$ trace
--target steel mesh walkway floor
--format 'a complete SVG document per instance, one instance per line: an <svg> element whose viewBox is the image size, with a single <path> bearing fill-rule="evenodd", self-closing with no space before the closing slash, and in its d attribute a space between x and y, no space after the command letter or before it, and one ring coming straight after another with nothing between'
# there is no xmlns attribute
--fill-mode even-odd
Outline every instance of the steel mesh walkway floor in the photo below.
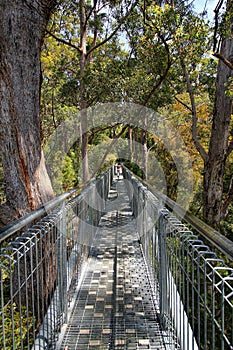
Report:
<svg viewBox="0 0 233 350"><path fill-rule="evenodd" d="M124 180L120 179L114 182L106 208L106 213L101 219L93 245L85 274L72 314L61 344L57 349L75 350L98 349L129 349L133 350L140 349L166 349L155 306L152 300L151 289L146 266L140 246L125 187Z"/></svg>

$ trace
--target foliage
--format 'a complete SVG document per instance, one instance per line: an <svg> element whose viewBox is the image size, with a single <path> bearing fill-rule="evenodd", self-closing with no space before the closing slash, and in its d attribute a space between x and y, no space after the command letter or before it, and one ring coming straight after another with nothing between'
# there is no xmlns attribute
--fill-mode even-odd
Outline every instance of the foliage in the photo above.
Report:
<svg viewBox="0 0 233 350"><path fill-rule="evenodd" d="M192 141L191 131L192 125L192 117L190 109L190 103L188 94L186 93L178 94L176 95L177 101L170 105L165 108L159 109L160 113L166 118L168 118L182 137L189 152L189 154L192 160L193 171L195 184L195 190L202 183L203 161L195 147ZM211 125L211 108L212 104L207 93L196 95L197 110L198 124L198 133L200 141L207 152L208 147Z"/></svg>
<svg viewBox="0 0 233 350"><path fill-rule="evenodd" d="M117 159L115 154L108 154L103 165L98 169L98 171L97 175L102 173L108 169L115 164Z"/></svg>
<svg viewBox="0 0 233 350"><path fill-rule="evenodd" d="M65 46L56 42L54 38L48 37L45 42L41 56L42 70L43 82L41 92L41 117L43 129L43 138L46 142L47 139L63 121L68 119L70 117L77 111L78 97L76 94L77 90L74 85L69 84L69 90L67 89L73 69L77 70L77 59L76 62L74 52Z"/></svg>
<svg viewBox="0 0 233 350"><path fill-rule="evenodd" d="M124 161L124 165L137 176L141 178L142 178L143 174L142 173L142 169L139 168L138 164L134 163L135 162L131 162L128 160L126 161Z"/></svg>
<svg viewBox="0 0 233 350"><path fill-rule="evenodd" d="M229 206L228 211L228 215L226 220L222 220L220 223L220 232L225 236L232 241L233 233L233 207L232 202Z"/></svg>
<svg viewBox="0 0 233 350"><path fill-rule="evenodd" d="M27 339L31 339L31 347L33 344L33 328L35 320L34 319L31 312L27 310L26 306L21 306L21 310L19 311L15 303L11 306L13 307L7 306L3 309L4 318L0 314L0 324L4 327L5 333L1 332L0 337L0 344L3 349L3 343L6 350L12 350L13 348L16 350L22 349L22 345L25 339L26 346L28 344ZM12 336L12 331L14 331L14 339ZM13 313L13 318L11 317Z"/></svg>
<svg viewBox="0 0 233 350"><path fill-rule="evenodd" d="M73 166L74 152L71 152L71 156L68 155L64 158L62 166L62 182L63 190L65 191L69 191L67 190L72 189L77 181L75 171Z"/></svg>
<svg viewBox="0 0 233 350"><path fill-rule="evenodd" d="M226 85L226 93L228 97L233 98L233 78L231 77L230 76Z"/></svg>
<svg viewBox="0 0 233 350"><path fill-rule="evenodd" d="M183 139L192 159L196 194L201 198L199 192L201 188L203 173L203 162L192 140L192 108L185 81L181 61L185 64L194 94L197 111L197 126L198 140L206 152L208 152L210 133L212 122L211 114L215 95L215 84L217 61L210 56L211 41L211 29L203 17L196 14L192 11L192 7L181 1L175 1L173 5L156 3L148 1L135 7L130 15L111 39L92 52L86 65L81 79L80 70L80 53L78 49L81 37L80 26L80 20L78 11L80 2L76 1L71 3L62 2L60 9L54 16L50 24L50 31L60 39L68 41L72 46L66 45L50 36L46 38L42 59L43 75L44 79L42 87L42 113L45 138L69 115L79 108L81 82L85 83L85 101L87 106L94 105L100 102L114 102L118 101L135 102L152 108L170 120ZM126 12L130 5L130 0L120 4L113 2L108 4L103 2L103 11L97 12L95 17L89 2L85 2L85 11L88 16L87 31L87 51L91 48L97 32L96 43L98 45L115 28L122 14ZM169 193L175 200L177 181L177 171L164 146L159 142L157 147L153 147L153 142L158 142L155 135L149 135L147 142L148 152L152 145L150 153L160 161L165 175ZM103 155L103 148L100 152L100 143L106 146L108 141L113 137L110 125L108 131L93 130L89 135L90 171L94 171L93 161L94 147L98 146L96 152ZM63 172L63 177L67 179L70 172L72 180L70 184L64 184L65 188L77 183L80 169L80 150L76 150L72 157L73 169L70 159ZM156 174L149 161L148 174L151 178ZM133 163L141 162L140 156L134 153ZM232 94L232 83L229 79L228 94ZM134 170L139 174L141 165L139 164ZM136 136L140 143L140 129ZM60 169L56 169L57 175ZM76 174L74 180L74 170Z"/></svg>
<svg viewBox="0 0 233 350"><path fill-rule="evenodd" d="M76 154L72 148L65 156L61 150L57 150L55 154L54 153L52 158L48 159L47 166L48 172L53 186L54 192L58 195L65 191L67 191L72 188L78 185L79 181L79 163ZM45 144L45 153L49 152L48 151Z"/></svg>

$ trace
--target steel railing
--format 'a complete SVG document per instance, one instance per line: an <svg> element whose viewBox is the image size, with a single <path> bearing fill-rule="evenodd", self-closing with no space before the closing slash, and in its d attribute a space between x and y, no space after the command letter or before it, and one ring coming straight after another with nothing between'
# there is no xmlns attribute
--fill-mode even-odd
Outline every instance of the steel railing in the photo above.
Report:
<svg viewBox="0 0 233 350"><path fill-rule="evenodd" d="M129 197L132 198L131 203L141 243L151 276L152 285L156 298L159 302L161 324L166 332L178 340L177 349L191 350L195 349L214 350L233 349L233 269L227 266L224 261L214 252L177 217L173 216L161 203L161 197L155 195L124 167L124 176L128 184ZM198 228L193 224L193 230L200 232L216 247L226 254L228 258L233 256L232 243L219 235L218 239L211 239L213 231L215 236L217 232L209 228L205 230L206 225L198 219ZM175 207L173 201L171 208ZM166 204L171 200L166 199Z"/></svg>
<svg viewBox="0 0 233 350"><path fill-rule="evenodd" d="M113 168L92 182L79 194L75 191L65 194L0 232L0 241L8 240L26 225L28 227L0 251L0 349L52 349L56 341L63 324L67 322L70 310L69 306L82 277L82 269L100 218L104 210L104 205L113 175ZM153 194L124 167L124 176L131 184L128 189L140 239L150 273L155 299L159 301L161 323L167 335L178 340L176 349L232 349L233 339L233 271L196 235L161 205L161 198ZM220 237L220 249L231 258L232 248L228 241ZM204 232L210 242L217 246L218 239L211 240L211 236L199 220L199 229L194 225L195 230ZM30 222L40 219L38 222L30 227Z"/></svg>
<svg viewBox="0 0 233 350"><path fill-rule="evenodd" d="M82 268L86 258L100 218L103 212L113 174L113 169L110 170L91 182L79 195L76 191L72 191L57 198L41 208L14 223L0 233L0 240L3 245L5 240L10 241L0 250L0 348L5 350L22 349L52 349L63 324L67 322L69 315L69 305L82 275ZM37 223L29 225L37 219ZM12 240L10 239L16 235L18 236ZM27 228L22 232L26 224Z"/></svg>

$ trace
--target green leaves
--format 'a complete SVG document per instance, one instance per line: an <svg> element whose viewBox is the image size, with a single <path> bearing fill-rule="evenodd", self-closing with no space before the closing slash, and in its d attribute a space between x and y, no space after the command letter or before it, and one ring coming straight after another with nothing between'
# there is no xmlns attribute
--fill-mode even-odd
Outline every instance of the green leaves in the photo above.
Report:
<svg viewBox="0 0 233 350"><path fill-rule="evenodd" d="M1 331L0 338L0 343L1 347L5 346L6 350L12 350L14 345L14 349L21 349L23 345L23 341L25 340L25 344L27 344L27 338L30 333L31 339L32 340L31 344L32 346L33 338L32 330L35 320L30 312L23 305L19 311L15 303L11 306L9 305L4 308L4 318L0 315L0 325L4 325L5 335ZM14 317L12 322L12 313ZM14 338L11 336L14 335Z"/></svg>
<svg viewBox="0 0 233 350"><path fill-rule="evenodd" d="M226 89L226 95L231 98L233 98L233 78L231 77L229 77L228 81L225 85Z"/></svg>

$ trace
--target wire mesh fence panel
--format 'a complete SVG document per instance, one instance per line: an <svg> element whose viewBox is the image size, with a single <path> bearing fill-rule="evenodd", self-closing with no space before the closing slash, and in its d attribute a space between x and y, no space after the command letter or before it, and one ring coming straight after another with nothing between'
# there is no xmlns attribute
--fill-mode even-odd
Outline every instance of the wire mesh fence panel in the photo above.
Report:
<svg viewBox="0 0 233 350"><path fill-rule="evenodd" d="M124 176L131 184L128 189L132 199L132 209L137 222L137 227L144 252L150 271L155 294L159 304L161 323L168 334L176 336L178 344L182 349L233 350L233 269L227 265L222 258L223 254L217 254L194 233L196 228L188 227L163 206L160 198L152 193L124 167ZM203 233L205 228L203 223Z"/></svg>
<svg viewBox="0 0 233 350"><path fill-rule="evenodd" d="M112 169L91 182L80 194L73 192L71 196L56 200L56 207L48 214L30 226L0 250L0 348L5 350L51 348L55 344L62 326L69 316L69 308L82 275L82 267L88 255L100 218L105 212L105 205L113 174ZM129 172L123 169L124 175L140 243L147 263L154 295L154 302L158 304L160 320L164 333L176 349L229 350L233 348L233 271L216 252L198 236L192 228L188 227L164 207L160 198L152 193ZM4 236L10 237L9 229Z"/></svg>
<svg viewBox="0 0 233 350"><path fill-rule="evenodd" d="M87 257L92 240L95 234L96 227L104 209L105 202L112 176L112 168L110 170L91 182L81 193L65 200L57 200L57 205L50 214L46 215L33 225L34 215L31 226L17 234L13 228L15 238L10 243L6 243L0 252L0 348L5 350L24 349L50 349L56 341L63 323L67 322L68 310L78 282L81 275L83 263ZM9 228L7 235L9 237Z"/></svg>

